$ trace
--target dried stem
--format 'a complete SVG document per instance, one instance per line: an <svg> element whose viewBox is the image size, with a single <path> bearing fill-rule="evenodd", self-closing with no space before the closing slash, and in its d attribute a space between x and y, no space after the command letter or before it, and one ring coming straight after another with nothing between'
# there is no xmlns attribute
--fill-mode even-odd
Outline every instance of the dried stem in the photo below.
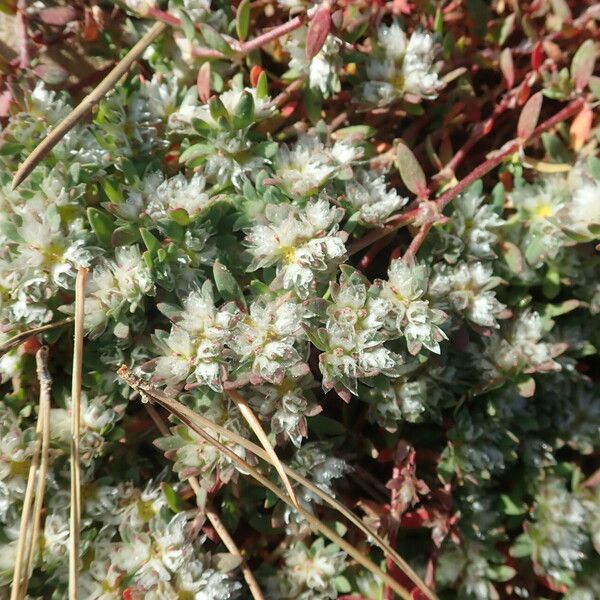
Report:
<svg viewBox="0 0 600 600"><path fill-rule="evenodd" d="M256 435L265 450L269 456L270 461L278 473L290 498L297 508L299 505L296 495L283 467L282 463L278 457L258 419L248 404L245 398L235 390L231 389L226 392L234 402L242 415Z"/></svg>
<svg viewBox="0 0 600 600"><path fill-rule="evenodd" d="M241 559L240 567L252 596L254 600L265 600L263 593L247 562L218 515L211 502L207 501L204 508L204 512L227 549L232 554ZM166 437L170 435L169 429L163 418L154 407L149 403L145 403L145 407L161 434ZM197 498L202 488L196 476L192 476L187 479Z"/></svg>
<svg viewBox="0 0 600 600"><path fill-rule="evenodd" d="M338 535L313 515L300 506L295 507L291 499L274 484L246 461L241 458L232 450L221 443L194 422L195 413L192 412L192 420L179 412L162 404L167 409L188 426L207 442L241 468L243 473L248 474L252 477L263 487L267 489L285 503L296 510L312 527L342 549L364 567L391 587L396 594L405 600L410 600L409 593L392 578L366 557L356 548Z"/></svg>
<svg viewBox="0 0 600 600"><path fill-rule="evenodd" d="M84 322L85 286L88 272L88 268L79 268L76 281L75 294L75 325L73 355L71 402L71 437L70 460L71 487L70 504L69 568L69 600L78 600L78 592L79 570L80 534L81 499L80 494L80 409L82 377Z"/></svg>
<svg viewBox="0 0 600 600"><path fill-rule="evenodd" d="M32 514L32 506L37 472L44 441L44 432L48 430L49 388L46 381L42 381L42 377L40 373L40 363L45 364L45 358L48 348L42 347L35 356L38 363L38 375L40 379L40 393L35 443L29 470L22 508L11 591L10 600L21 600L26 594L29 576L29 550L34 544L30 536L30 525ZM41 487L38 480L38 492Z"/></svg>
<svg viewBox="0 0 600 600"><path fill-rule="evenodd" d="M41 523L41 516L43 505L48 467L50 434L50 408L52 379L48 369L48 349L45 345L36 352L36 360L37 374L40 388L39 417L42 421L41 432L42 437L40 466L39 470L32 517L32 528L26 565L27 578L31 576Z"/></svg>
<svg viewBox="0 0 600 600"><path fill-rule="evenodd" d="M133 47L128 53L110 72L96 88L81 101L79 105L44 138L19 167L12 180L12 190L16 189L35 167L70 130L110 91L122 76L126 74L133 63L140 58L146 49L167 27L165 23L157 22L152 27Z"/></svg>
<svg viewBox="0 0 600 600"><path fill-rule="evenodd" d="M144 396L148 397L179 417L183 415L188 420L194 420L206 429L216 432L225 438L239 445L264 460L268 461L268 456L262 448L242 436L211 421L202 415L194 412L178 401L164 394L146 382L139 379L124 365L119 370L118 374L133 388L140 392ZM374 530L368 526L350 510L340 502L322 490L310 481L292 469L283 464L286 474L323 500L327 504L342 515L370 539L387 555L391 556L395 563L415 584L429 600L436 600L435 596L403 558Z"/></svg>
<svg viewBox="0 0 600 600"><path fill-rule="evenodd" d="M73 322L73 316L62 320L28 330L17 334L0 346L0 356L17 346L24 341L33 336L46 331L65 325L69 324Z"/></svg>

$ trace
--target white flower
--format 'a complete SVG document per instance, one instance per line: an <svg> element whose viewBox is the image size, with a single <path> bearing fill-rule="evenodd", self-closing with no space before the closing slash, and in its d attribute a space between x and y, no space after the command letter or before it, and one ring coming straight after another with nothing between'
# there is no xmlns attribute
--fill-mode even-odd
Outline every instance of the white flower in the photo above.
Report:
<svg viewBox="0 0 600 600"><path fill-rule="evenodd" d="M389 26L382 24L377 31L377 44L374 52L367 63L366 70L368 80L362 85L362 93L366 101L383 105L388 104L399 99L408 94L421 98L434 99L443 84L440 80L434 67L435 49L432 35L423 31L415 31L408 42L404 32L396 22Z"/></svg>
<svg viewBox="0 0 600 600"><path fill-rule="evenodd" d="M402 207L408 202L408 198L400 197L395 189L387 189L383 175L361 169L357 171L355 178L345 183L346 199L353 207L359 211L360 221L369 225L383 225L388 217Z"/></svg>
<svg viewBox="0 0 600 600"><path fill-rule="evenodd" d="M307 372L308 368L305 364L300 350L304 337L302 326L306 311L302 305L283 297L272 300L263 296L253 302L247 314L241 315L235 326L229 343L230 347L235 353L239 364L238 369L249 370L252 375L260 380L265 380L275 384L280 384L287 373L298 376Z"/></svg>
<svg viewBox="0 0 600 600"><path fill-rule="evenodd" d="M434 266L434 272L429 284L429 292L432 297L436 298L440 306L445 309L451 308L477 325L485 327L499 327L497 319L506 307L498 301L492 289L499 284L500 279L494 276L491 265L480 262L469 263L461 262L453 266L439 263Z"/></svg>
<svg viewBox="0 0 600 600"><path fill-rule="evenodd" d="M330 205L326 198L322 197L316 200L310 201L303 210L288 204L280 205L267 205L265 214L268 224L254 226L248 230L245 242L253 259L248 268L249 271L276 265L278 281L285 290L294 289L301 298L306 298L318 280L320 273L324 274L333 266L340 262L345 254L344 235L338 231L338 223L343 214L343 210Z"/></svg>
<svg viewBox="0 0 600 600"><path fill-rule="evenodd" d="M428 300L422 299L427 290L429 274L426 266L413 263L407 264L398 259L392 262L388 271L389 281L379 281L378 284L381 288L381 296L390 302L392 309L388 317L386 326L392 331L401 332L405 337L409 352L414 355L419 353L422 346L436 353L440 353L440 347L439 342L447 338L438 325L444 322L446 315L440 310L430 308Z"/></svg>

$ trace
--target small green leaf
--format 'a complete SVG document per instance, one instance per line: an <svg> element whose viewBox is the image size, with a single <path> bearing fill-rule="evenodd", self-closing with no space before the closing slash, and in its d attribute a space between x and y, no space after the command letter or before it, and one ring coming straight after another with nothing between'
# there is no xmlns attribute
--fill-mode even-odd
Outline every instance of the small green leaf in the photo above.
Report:
<svg viewBox="0 0 600 600"><path fill-rule="evenodd" d="M113 221L108 214L94 207L89 207L87 210L87 216L90 224L100 243L104 246L110 246L112 242L112 236L115 226Z"/></svg>
<svg viewBox="0 0 600 600"><path fill-rule="evenodd" d="M211 26L205 23L202 23L201 30L201 34L207 45L228 57L232 55L233 51L221 34Z"/></svg>
<svg viewBox="0 0 600 600"><path fill-rule="evenodd" d="M186 210L182 208L179 208L169 212L169 217L178 224L182 226L187 226L190 221L189 215Z"/></svg>
<svg viewBox="0 0 600 600"><path fill-rule="evenodd" d="M524 263L522 254L519 248L514 243L507 241L503 241L500 245L501 252L509 268L513 273L518 274L522 273L524 268Z"/></svg>
<svg viewBox="0 0 600 600"><path fill-rule="evenodd" d="M112 203L119 204L123 203L123 198L121 192L112 184L110 180L107 179L102 182L102 188L104 192L108 198Z"/></svg>
<svg viewBox="0 0 600 600"><path fill-rule="evenodd" d="M254 100L252 96L248 91L243 91L234 112L232 121L235 128L239 129L243 129L249 126L253 123L255 112Z"/></svg>
<svg viewBox="0 0 600 600"><path fill-rule="evenodd" d="M172 511L176 513L181 512L185 507L177 494L172 487L172 486L165 482L161 482L161 489L165 497L167 504Z"/></svg>
<svg viewBox="0 0 600 600"><path fill-rule="evenodd" d="M259 76L256 87L256 95L257 99L265 99L268 95L268 78L266 72L262 71Z"/></svg>
<svg viewBox="0 0 600 600"><path fill-rule="evenodd" d="M148 229L144 228L140 228L140 234L143 241L146 247L151 254L156 253L161 246L160 242Z"/></svg>
<svg viewBox="0 0 600 600"><path fill-rule="evenodd" d="M181 28L187 40L191 41L194 40L196 32L193 22L184 10L180 10L178 11L180 18L181 24Z"/></svg>
<svg viewBox="0 0 600 600"><path fill-rule="evenodd" d="M129 226L120 227L114 230L111 237L111 242L113 247L123 246L130 245L138 241L139 237L140 237L139 230L132 226L128 225Z"/></svg>
<svg viewBox="0 0 600 600"><path fill-rule="evenodd" d="M250 20L250 0L243 0L240 4L237 9L236 18L236 29L238 36L238 38L242 41L246 40L248 36Z"/></svg>
<svg viewBox="0 0 600 600"><path fill-rule="evenodd" d="M209 101L209 108L210 114L213 119L218 122L221 117L229 121L230 116L226 108L220 98L214 98Z"/></svg>
<svg viewBox="0 0 600 600"><path fill-rule="evenodd" d="M591 39L586 39L578 49L573 57L571 65L571 76L574 81L577 90L581 91L586 87L593 73L595 64L599 53L598 46L595 41Z"/></svg>
<svg viewBox="0 0 600 600"><path fill-rule="evenodd" d="M236 279L227 268L217 260L213 266L213 272L215 284L224 301L233 301L246 309L246 302L242 291Z"/></svg>

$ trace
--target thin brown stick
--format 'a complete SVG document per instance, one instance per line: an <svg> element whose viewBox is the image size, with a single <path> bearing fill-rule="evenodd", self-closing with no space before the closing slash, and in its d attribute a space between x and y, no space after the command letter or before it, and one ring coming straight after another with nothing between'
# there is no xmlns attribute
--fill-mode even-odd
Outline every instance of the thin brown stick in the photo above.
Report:
<svg viewBox="0 0 600 600"><path fill-rule="evenodd" d="M158 403L170 412L195 420L204 428L218 433L225 438L239 445L264 460L268 460L268 456L262 448L235 432L227 429L194 412L178 401L162 393L151 385L141 380L134 375L127 366L123 365L117 372L128 384L142 395ZM436 596L427 587L421 579L408 564L377 532L368 526L347 507L284 463L283 466L288 476L298 482L320 498L332 508L341 514L383 551L387 555L391 556L395 563L415 584L429 600L436 600Z"/></svg>
<svg viewBox="0 0 600 600"><path fill-rule="evenodd" d="M204 512L227 549L232 554L241 559L240 568L254 600L265 600L263 593L252 571L223 523L211 503L208 500L204 508ZM170 435L169 429L163 418L154 407L149 403L145 403L145 408L160 432L165 437ZM187 480L197 497L202 488L196 476L191 476Z"/></svg>
<svg viewBox="0 0 600 600"><path fill-rule="evenodd" d="M62 320L51 323L28 330L17 334L0 346L0 356L18 345L25 340L35 335L73 322L73 316Z"/></svg>
<svg viewBox="0 0 600 600"><path fill-rule="evenodd" d="M79 596L78 592L79 570L81 499L80 476L80 435L82 371L83 353L84 324L85 285L89 269L81 267L78 271L75 290L75 325L73 357L71 401L71 440L70 463L71 484L70 509L69 562L69 600L77 600Z"/></svg>
<svg viewBox="0 0 600 600"><path fill-rule="evenodd" d="M42 439L41 444L41 456L32 517L32 528L26 562L26 572L28 579L32 573L41 523L41 516L45 492L49 455L49 440L51 391L52 379L48 369L48 350L47 346L42 346L36 353L37 374L40 388L39 417L42 421L41 432Z"/></svg>
<svg viewBox="0 0 600 600"><path fill-rule="evenodd" d="M31 520L32 508L36 476L38 468L42 444L43 415L41 406L42 396L40 393L40 405L37 422L35 443L29 470L23 502L16 553L15 564L11 589L10 600L21 600L26 593L28 580L28 573L26 563L28 552L29 526Z"/></svg>
<svg viewBox="0 0 600 600"><path fill-rule="evenodd" d="M203 429L185 416L165 407L197 433L201 437L242 469L243 473L247 473L252 477L263 487L267 489L285 503L296 510L311 526L315 530L319 532L347 553L362 566L379 578L404 600L410 600L410 596L406 589L402 588L397 582L357 549L342 538L313 515L300 506L295 507L291 499L273 483L229 448L222 444Z"/></svg>
<svg viewBox="0 0 600 600"><path fill-rule="evenodd" d="M116 65L96 88L82 100L78 106L45 137L19 167L13 178L11 186L12 190L16 189L35 167L65 135L69 131L110 91L122 76L126 74L133 63L140 58L146 49L167 27L165 23L157 22L150 29L132 48L124 58Z"/></svg>
<svg viewBox="0 0 600 600"><path fill-rule="evenodd" d="M287 492L296 507L299 505L296 495L280 460L270 442L258 419L248 404L245 398L235 390L231 389L226 392L234 402L242 415L256 435L265 450L269 456L270 461L278 473Z"/></svg>

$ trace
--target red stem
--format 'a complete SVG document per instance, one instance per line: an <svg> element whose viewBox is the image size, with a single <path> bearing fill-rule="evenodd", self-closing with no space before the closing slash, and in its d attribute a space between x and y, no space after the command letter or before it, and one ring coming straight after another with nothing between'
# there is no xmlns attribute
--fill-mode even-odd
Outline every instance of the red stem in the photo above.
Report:
<svg viewBox="0 0 600 600"><path fill-rule="evenodd" d="M514 139L506 144L476 168L452 188L435 200L440 212L456 197L474 182L488 173L501 163L505 158L559 123L578 113L583 107L585 103L583 99L579 98L572 101L564 108L538 126L526 140L520 139ZM386 236L414 220L419 215L420 209L416 208L394 218L381 228L373 230L349 246L348 252L350 256L362 250L378 240ZM425 229L426 223L421 228L412 242L404 258L406 260L414 256L431 228L432 223Z"/></svg>

